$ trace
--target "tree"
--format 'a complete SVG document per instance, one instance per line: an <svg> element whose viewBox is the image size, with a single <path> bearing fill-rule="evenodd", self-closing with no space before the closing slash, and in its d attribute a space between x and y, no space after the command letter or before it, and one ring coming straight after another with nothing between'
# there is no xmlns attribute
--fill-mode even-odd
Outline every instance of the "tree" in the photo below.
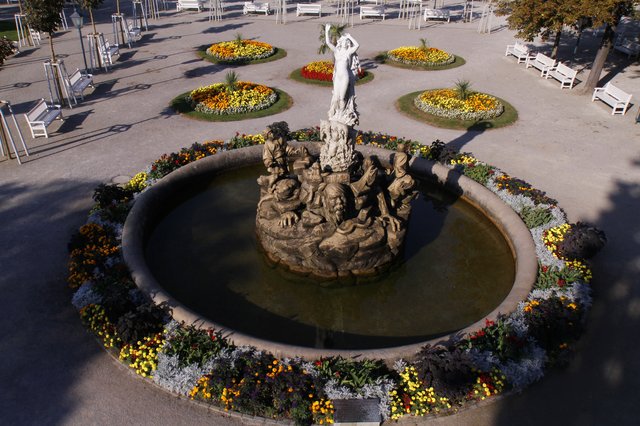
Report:
<svg viewBox="0 0 640 426"><path fill-rule="evenodd" d="M638 4L638 0L581 0L579 6L582 14L591 18L593 23L593 27L605 26L604 33L589 74L581 91L582 94L591 93L598 83L608 55L612 47L615 36L618 23L623 16L634 14L634 6Z"/></svg>
<svg viewBox="0 0 640 426"><path fill-rule="evenodd" d="M92 24L94 34L98 34L95 23L93 15L93 10L102 4L104 0L79 0L79 4L82 5L80 6L89 12L90 19Z"/></svg>
<svg viewBox="0 0 640 426"><path fill-rule="evenodd" d="M53 34L62 23L60 13L63 8L63 0L24 0L23 4L27 22L30 27L37 31L48 33L49 37L52 63L56 61L55 53L53 43Z"/></svg>
<svg viewBox="0 0 640 426"><path fill-rule="evenodd" d="M495 11L496 15L508 15L507 22L510 29L518 31L515 36L531 42L537 35L546 38L555 37L551 57L556 58L563 28L567 25L573 25L581 16L578 4L583 0L499 0Z"/></svg>

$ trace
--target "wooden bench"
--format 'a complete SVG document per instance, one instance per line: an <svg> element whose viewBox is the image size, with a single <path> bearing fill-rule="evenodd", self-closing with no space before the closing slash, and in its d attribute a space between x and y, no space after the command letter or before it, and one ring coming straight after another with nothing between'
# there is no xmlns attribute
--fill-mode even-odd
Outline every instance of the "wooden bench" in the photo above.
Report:
<svg viewBox="0 0 640 426"><path fill-rule="evenodd" d="M385 21L386 14L384 5L368 6L364 6L360 5L360 19L363 19L363 17L381 17Z"/></svg>
<svg viewBox="0 0 640 426"><path fill-rule="evenodd" d="M84 100L83 91L88 87L94 87L93 82L93 74L82 74L78 68L76 71L70 75L68 81L70 89L74 97L77 96Z"/></svg>
<svg viewBox="0 0 640 426"><path fill-rule="evenodd" d="M546 77L546 76L550 69L554 68L556 61L553 59L541 53L537 53L535 57L528 57L525 62L525 68L533 67L539 69L541 72L541 77Z"/></svg>
<svg viewBox="0 0 640 426"><path fill-rule="evenodd" d="M268 15L270 11L269 3L257 2L244 2L243 9L243 14L246 15L249 13L263 13L266 15Z"/></svg>
<svg viewBox="0 0 640 426"><path fill-rule="evenodd" d="M515 44L507 45L505 56L512 55L517 58L517 63L526 62L530 55L529 48L525 45L517 41L516 40Z"/></svg>
<svg viewBox="0 0 640 426"><path fill-rule="evenodd" d="M608 82L602 87L595 88L592 98L592 102L598 98L612 107L612 115L619 114L624 115L630 103L632 95L625 92Z"/></svg>
<svg viewBox="0 0 640 426"><path fill-rule="evenodd" d="M428 8L424 10L424 21L429 21L427 20L435 19L446 20L446 22L450 22L450 14L449 10L439 9L430 9Z"/></svg>
<svg viewBox="0 0 640 426"><path fill-rule="evenodd" d="M619 51L628 55L629 58L634 57L640 57L640 44L633 41L629 39L621 39L620 41L616 41L614 45L614 49Z"/></svg>
<svg viewBox="0 0 640 426"><path fill-rule="evenodd" d="M32 137L35 138L38 136L44 136L48 138L47 126L55 119L63 120L62 113L60 105L51 105L46 103L44 99L40 99L32 109L24 115L31 131Z"/></svg>
<svg viewBox="0 0 640 426"><path fill-rule="evenodd" d="M578 72L559 62L556 66L548 71L546 77L547 79L551 77L561 82L561 89L567 87L572 89L574 82Z"/></svg>
<svg viewBox="0 0 640 426"><path fill-rule="evenodd" d="M176 7L177 11L188 10L197 10L198 12L202 11L204 3L204 1L200 0L178 0L176 4Z"/></svg>
<svg viewBox="0 0 640 426"><path fill-rule="evenodd" d="M303 14L316 14L320 17L322 16L321 7L321 3L309 4L305 4L297 3L296 12L296 16L299 16Z"/></svg>

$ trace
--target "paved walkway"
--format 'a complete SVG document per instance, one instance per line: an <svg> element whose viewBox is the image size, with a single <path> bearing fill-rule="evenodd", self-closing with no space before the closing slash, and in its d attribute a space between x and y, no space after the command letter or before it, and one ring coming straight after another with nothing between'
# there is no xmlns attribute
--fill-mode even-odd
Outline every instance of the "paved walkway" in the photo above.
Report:
<svg viewBox="0 0 640 426"><path fill-rule="evenodd" d="M97 88L78 106L65 111L66 123L51 125L51 138L26 139L32 153L24 165L0 157L0 284L3 319L0 323L0 424L216 424L238 424L246 420L228 419L158 389L113 361L83 328L69 300L72 293L65 287L66 244L71 234L85 221L94 186L120 176L132 176L162 154L199 141L230 138L236 132L256 133L275 120L288 120L292 129L315 125L325 116L330 97L328 89L300 84L287 78L290 71L317 58L319 23L335 21L334 17L289 16L288 25L276 25L274 16L240 16L241 1L233 1L228 8L233 17L211 24L206 13L165 13L132 49L124 49L112 71L96 73ZM382 22L358 21L350 31L359 42L362 62L373 67L374 81L357 88L362 128L424 141L444 140L544 189L565 208L571 221L588 220L606 230L610 243L594 262L594 307L576 357L569 369L552 373L524 393L452 416L431 421L435 424L487 425L556 424L570 425L637 424L640 363L637 329L640 324L640 290L637 277L640 266L640 223L637 219L640 205L640 125L634 124L640 98L640 66L615 53L613 73L603 75L634 96L635 106L624 116L611 116L608 107L574 91L560 90L557 82L545 80L503 55L506 44L513 42L513 33L503 28L490 35L478 35L476 23L429 24L420 31L411 31L395 18ZM185 91L223 79L227 68L198 60L193 51L196 46L234 38L237 33L285 48L289 55L275 62L236 68L239 77L284 89L296 102L291 109L276 116L231 123L195 122L174 114L167 106L171 98ZM520 119L509 127L477 133L433 128L399 114L393 104L400 95L425 88L450 86L461 78L471 80L474 89L503 97L518 109ZM49 53L46 43L8 60L0 71L0 98L10 100L17 112L26 112L33 101L48 94L42 63ZM429 44L465 57L466 66L438 72L414 72L371 63L376 53L403 45L416 45L419 38L428 38ZM70 70L83 66L77 32L68 30L55 37L55 47ZM110 35L109 15L115 2L108 0L97 12L99 29ZM592 58L595 39L586 34L575 66ZM15 9L2 3L0 17L11 17ZM446 0L459 13L461 1ZM23 117L18 117L26 137L28 133ZM567 43L562 52L572 52L573 44Z"/></svg>

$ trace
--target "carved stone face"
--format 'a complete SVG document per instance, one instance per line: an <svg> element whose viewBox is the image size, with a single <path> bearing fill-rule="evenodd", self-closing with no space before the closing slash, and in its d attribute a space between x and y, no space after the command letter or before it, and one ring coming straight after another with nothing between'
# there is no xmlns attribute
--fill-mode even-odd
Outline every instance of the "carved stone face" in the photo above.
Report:
<svg viewBox="0 0 640 426"><path fill-rule="evenodd" d="M336 226L343 222L345 218L347 203L346 191L341 184L334 183L330 183L324 189L322 198L323 202L324 215L326 220Z"/></svg>

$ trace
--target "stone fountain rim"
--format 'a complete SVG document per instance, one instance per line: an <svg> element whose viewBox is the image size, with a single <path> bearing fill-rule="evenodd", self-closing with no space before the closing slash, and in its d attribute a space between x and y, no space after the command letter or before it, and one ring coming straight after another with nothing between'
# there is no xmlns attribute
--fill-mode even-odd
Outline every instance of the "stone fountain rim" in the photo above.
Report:
<svg viewBox="0 0 640 426"><path fill-rule="evenodd" d="M425 177L435 177L438 182L458 193L488 217L500 231L509 245L513 254L516 272L513 285L508 295L491 313L474 323L453 333L423 342L389 348L354 350L336 350L311 348L274 342L254 337L221 326L184 306L164 290L153 276L146 262L144 251L147 227L151 225L154 203L158 203L182 181L202 174L219 172L262 162L262 145L229 151L224 151L186 165L164 177L137 197L124 225L122 237L122 250L124 259L138 288L150 296L156 304L165 303L172 309L172 316L176 321L221 330L237 345L248 345L267 351L278 357L299 357L310 359L333 356L370 358L390 361L401 358L411 358L425 345L447 345L461 336L478 331L485 326L485 320L495 321L500 314L507 315L515 310L520 302L526 299L532 289L537 277L538 265L534 241L529 230L516 212L489 189L452 169L438 163L415 157L410 161L410 172ZM393 152L385 149L358 145L356 149L366 156L376 156L384 163L389 163ZM315 143L304 143L315 156L321 144Z"/></svg>

